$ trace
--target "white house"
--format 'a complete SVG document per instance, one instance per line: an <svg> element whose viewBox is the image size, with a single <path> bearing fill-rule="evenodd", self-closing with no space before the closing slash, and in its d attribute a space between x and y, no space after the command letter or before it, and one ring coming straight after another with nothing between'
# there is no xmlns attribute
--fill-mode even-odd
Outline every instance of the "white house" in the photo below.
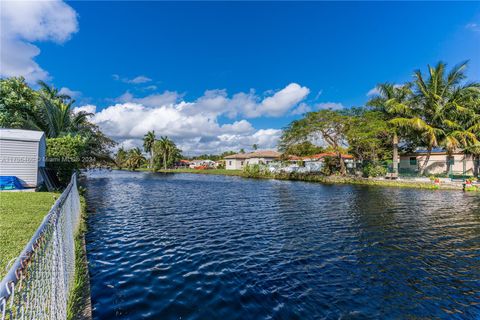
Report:
<svg viewBox="0 0 480 320"><path fill-rule="evenodd" d="M228 170L238 170L243 169L244 165L263 164L267 164L271 162L280 159L281 153L275 151L267 150L258 151L247 153L240 153L224 157L225 163L225 168Z"/></svg>
<svg viewBox="0 0 480 320"><path fill-rule="evenodd" d="M40 172L40 168L45 168L46 144L45 134L40 131L13 129L0 129L0 176L16 176L20 181L24 187L37 187L43 180Z"/></svg>

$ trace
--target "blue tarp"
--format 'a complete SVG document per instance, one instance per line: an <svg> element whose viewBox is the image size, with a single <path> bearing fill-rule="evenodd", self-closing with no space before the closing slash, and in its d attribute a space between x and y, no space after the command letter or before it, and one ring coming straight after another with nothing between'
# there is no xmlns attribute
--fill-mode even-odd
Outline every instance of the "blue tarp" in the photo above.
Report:
<svg viewBox="0 0 480 320"><path fill-rule="evenodd" d="M15 176L0 176L0 190L9 190L20 189L24 189L19 179Z"/></svg>

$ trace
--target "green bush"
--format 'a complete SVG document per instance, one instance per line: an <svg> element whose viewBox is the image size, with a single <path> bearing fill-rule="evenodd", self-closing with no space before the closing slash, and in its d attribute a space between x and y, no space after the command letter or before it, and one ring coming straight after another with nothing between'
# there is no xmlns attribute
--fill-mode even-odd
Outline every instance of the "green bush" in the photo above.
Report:
<svg viewBox="0 0 480 320"><path fill-rule="evenodd" d="M46 160L48 168L55 170L57 177L62 185L67 185L74 170L79 169L82 161L82 154L85 149L86 144L84 139L79 136L74 136L69 135L60 137L47 139L47 148L46 152L47 158Z"/></svg>
<svg viewBox="0 0 480 320"><path fill-rule="evenodd" d="M369 163L365 166L364 166L362 171L365 178L366 177L376 177L385 176L387 172L387 168L379 164L373 163Z"/></svg>

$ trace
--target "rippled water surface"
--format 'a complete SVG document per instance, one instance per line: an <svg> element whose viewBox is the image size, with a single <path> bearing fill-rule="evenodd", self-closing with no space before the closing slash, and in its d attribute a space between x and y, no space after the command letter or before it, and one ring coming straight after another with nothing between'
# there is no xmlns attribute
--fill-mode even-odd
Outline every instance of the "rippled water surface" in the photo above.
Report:
<svg viewBox="0 0 480 320"><path fill-rule="evenodd" d="M428 319L480 319L480 195L457 192L351 186L333 186L309 183L268 180L250 180L237 177L183 174L170 175L122 172L90 173L86 181L90 214L87 246L91 277L93 313L95 319L381 319L389 318Z"/></svg>

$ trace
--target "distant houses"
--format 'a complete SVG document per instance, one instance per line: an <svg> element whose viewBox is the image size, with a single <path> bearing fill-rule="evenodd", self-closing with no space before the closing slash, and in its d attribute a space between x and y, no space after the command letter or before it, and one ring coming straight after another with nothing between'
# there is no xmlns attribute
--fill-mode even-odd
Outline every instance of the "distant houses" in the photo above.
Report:
<svg viewBox="0 0 480 320"><path fill-rule="evenodd" d="M196 159L198 160L193 160L189 161L189 168L196 169L200 168L201 169L206 169L215 168L217 167L217 163L214 161L207 159Z"/></svg>
<svg viewBox="0 0 480 320"><path fill-rule="evenodd" d="M280 159L281 153L275 151L269 150L265 150L261 151L257 151L246 153L239 153L224 157L225 163L225 168L228 170L241 170L245 165L262 164L266 164Z"/></svg>

